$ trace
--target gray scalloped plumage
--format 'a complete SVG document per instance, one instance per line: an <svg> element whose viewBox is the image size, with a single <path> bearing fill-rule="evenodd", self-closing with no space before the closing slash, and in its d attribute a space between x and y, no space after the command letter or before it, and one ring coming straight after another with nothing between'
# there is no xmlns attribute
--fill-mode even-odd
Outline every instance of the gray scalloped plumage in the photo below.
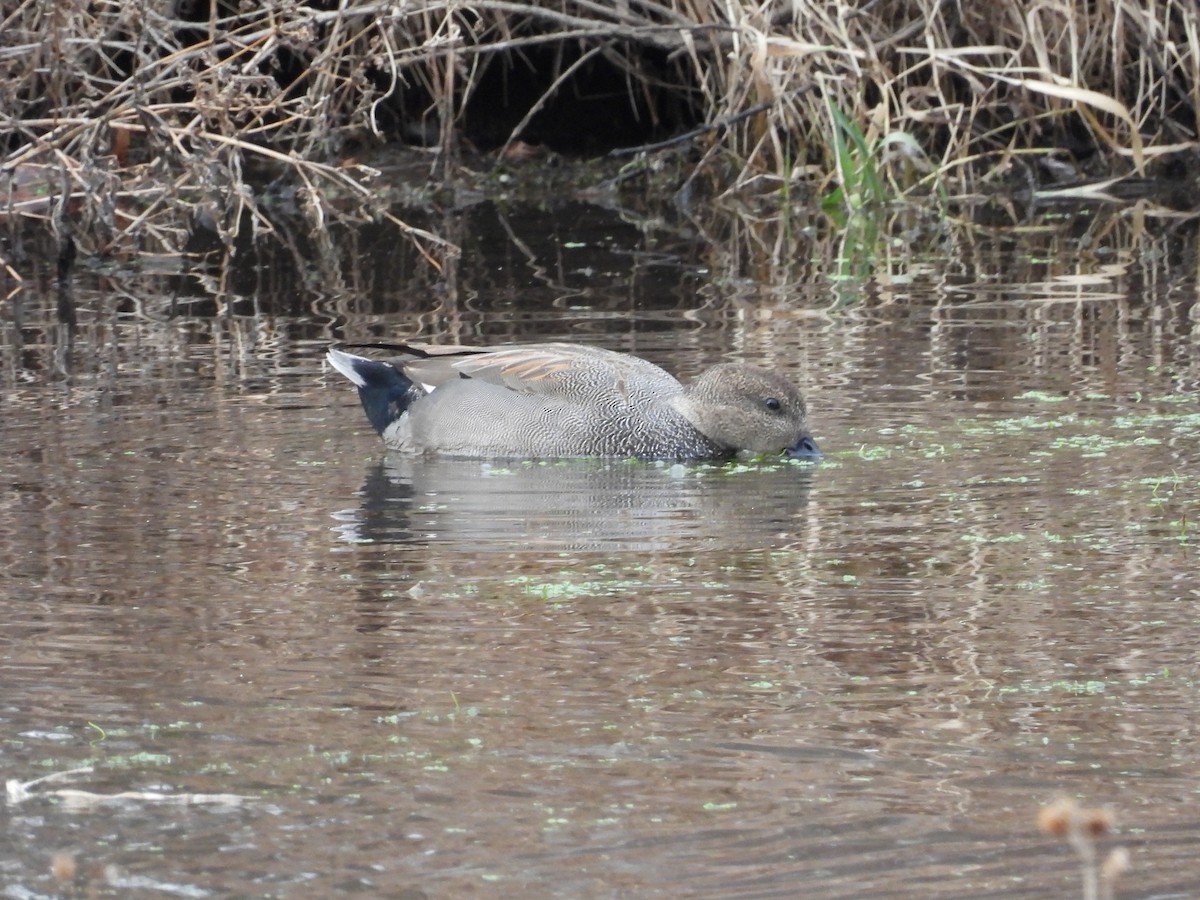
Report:
<svg viewBox="0 0 1200 900"><path fill-rule="evenodd" d="M370 359L333 348L326 354L330 364L357 386L365 412L389 449L406 453L488 458L632 457L651 459L726 459L738 453L787 453L794 458L816 459L821 456L808 428L806 404L798 388L782 376L746 365L727 363L712 367L685 386L657 365L634 356L566 342L481 348L399 345L400 355L386 360Z"/></svg>

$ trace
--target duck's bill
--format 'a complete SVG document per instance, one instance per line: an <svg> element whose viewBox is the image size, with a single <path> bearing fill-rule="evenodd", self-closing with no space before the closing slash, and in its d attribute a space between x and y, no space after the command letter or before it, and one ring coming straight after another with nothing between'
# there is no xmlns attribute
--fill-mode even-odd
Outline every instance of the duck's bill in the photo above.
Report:
<svg viewBox="0 0 1200 900"><path fill-rule="evenodd" d="M793 446L788 448L784 451L787 456L792 459L813 461L820 460L823 456L815 441L810 437L806 436Z"/></svg>

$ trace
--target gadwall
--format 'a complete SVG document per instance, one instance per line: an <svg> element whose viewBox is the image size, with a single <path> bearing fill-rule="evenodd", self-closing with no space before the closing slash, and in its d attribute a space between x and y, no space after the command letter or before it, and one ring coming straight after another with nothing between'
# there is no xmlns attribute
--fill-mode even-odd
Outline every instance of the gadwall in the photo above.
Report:
<svg viewBox="0 0 1200 900"><path fill-rule="evenodd" d="M327 353L329 364L356 385L367 416L389 449L406 453L489 458L629 457L678 460L727 459L740 452L753 454L786 453L793 458L815 460L822 456L807 427L805 402L798 388L778 374L730 362L713 366L685 386L664 370L643 359L599 348L563 343L482 348L394 345L401 355L387 360L370 359L332 348Z"/></svg>

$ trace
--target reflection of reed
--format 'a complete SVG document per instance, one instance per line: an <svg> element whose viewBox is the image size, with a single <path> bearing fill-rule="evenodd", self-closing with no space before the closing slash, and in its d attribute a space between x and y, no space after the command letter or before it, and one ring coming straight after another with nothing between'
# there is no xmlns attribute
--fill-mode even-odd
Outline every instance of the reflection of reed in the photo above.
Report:
<svg viewBox="0 0 1200 900"><path fill-rule="evenodd" d="M650 221L570 202L553 211L502 216L486 204L471 206L439 225L465 248L438 276L384 227L331 225L323 244L287 228L206 264L76 274L73 287L77 320L74 353L66 354L52 292L31 280L7 300L0 351L10 354L3 369L11 383L53 369L56 351L75 375L191 365L221 384L262 378L264 390L281 389L278 378L316 371L320 345L335 339L365 340L417 336L449 344L570 338L643 354L688 374L723 355L792 368L804 363L797 380L835 386L893 386L906 401L944 392L960 399L994 399L1006 392L993 373L1004 370L1042 389L1117 395L1143 389L1147 367L1174 368L1173 389L1199 384L1195 348L1200 326L1191 314L1196 254L1175 234L1144 229L1136 218L1090 215L1050 228L1006 232L967 226L914 227L901 248L885 241L885 255L872 261L870 277L824 290L839 238L795 230L787 247L768 241L783 266L759 266L734 245L753 232L756 241L783 223L768 221L756 229L711 229L707 246Z"/></svg>

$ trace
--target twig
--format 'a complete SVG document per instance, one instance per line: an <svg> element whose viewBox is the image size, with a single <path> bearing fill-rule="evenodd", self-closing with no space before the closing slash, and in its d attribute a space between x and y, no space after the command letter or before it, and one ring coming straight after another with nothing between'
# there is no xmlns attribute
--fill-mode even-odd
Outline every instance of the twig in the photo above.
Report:
<svg viewBox="0 0 1200 900"><path fill-rule="evenodd" d="M91 806L110 802L133 801L188 805L207 804L235 805L254 798L237 794L169 793L150 791L126 791L110 794L103 794L68 788L38 791L31 790L37 786L65 781L79 775L93 773L93 767L87 766L52 774L26 782L10 779L5 782L8 802L14 805L39 797L50 797L57 798L74 807Z"/></svg>

